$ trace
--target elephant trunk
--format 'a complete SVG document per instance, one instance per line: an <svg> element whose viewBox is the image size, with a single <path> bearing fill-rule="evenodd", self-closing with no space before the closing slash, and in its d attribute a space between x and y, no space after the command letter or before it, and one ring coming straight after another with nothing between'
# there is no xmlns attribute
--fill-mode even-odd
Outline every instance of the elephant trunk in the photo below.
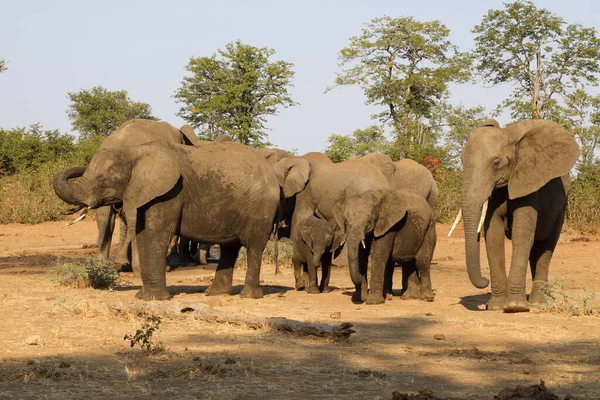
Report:
<svg viewBox="0 0 600 400"><path fill-rule="evenodd" d="M478 199L473 200L468 197L472 197L471 188L467 186L463 190L462 212L464 223L466 260L468 275L473 285L478 288L482 289L488 286L489 280L481 275L480 258L480 244L478 238L478 227L482 211L483 202L488 198L480 200Z"/></svg>
<svg viewBox="0 0 600 400"><path fill-rule="evenodd" d="M321 259L324 252L324 249L321 249L317 248L313 250L312 258L313 257L312 261L314 266L318 268L321 264Z"/></svg>
<svg viewBox="0 0 600 400"><path fill-rule="evenodd" d="M67 203L81 206L85 206L84 197L79 185L69 184L69 179L80 177L84 174L86 167L80 166L66 169L56 175L53 181L53 187L55 192L59 198Z"/></svg>
<svg viewBox="0 0 600 400"><path fill-rule="evenodd" d="M359 247L363 241L365 237L355 234L351 234L353 235L348 235L346 243L348 262L351 278L354 285L362 285L362 277L359 270Z"/></svg>

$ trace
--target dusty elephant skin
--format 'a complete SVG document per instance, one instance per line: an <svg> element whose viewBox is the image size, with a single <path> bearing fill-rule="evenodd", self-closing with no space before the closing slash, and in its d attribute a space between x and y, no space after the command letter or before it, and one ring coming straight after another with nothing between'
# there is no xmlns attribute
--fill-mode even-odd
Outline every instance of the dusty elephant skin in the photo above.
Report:
<svg viewBox="0 0 600 400"><path fill-rule="evenodd" d="M123 212L128 224L127 238L135 238L139 251L143 288L136 296L145 299L168 299L165 271L167 249L172 235L176 234L204 243L216 243L221 245L221 256L213 282L206 295L231 294L233 267L242 244L248 251L248 269L242 296L255 298L262 297L259 279L262 252L271 233L280 201L280 189L272 169L255 151L233 142L207 144L198 148L157 141L147 144L125 148L98 151L80 179L73 183L67 182L73 171L68 170L58 174L55 179L55 190L61 199L73 204L84 205L94 208L123 202Z"/></svg>
<svg viewBox="0 0 600 400"><path fill-rule="evenodd" d="M350 273L356 291L353 296L353 302L361 302L366 299L367 289L367 267L368 249L361 246L361 242L365 242L368 248L370 242L364 238L368 228L363 224L371 224L370 209L368 204L364 205L357 203L355 209L340 202L339 194L346 190L351 190L357 193L369 190L382 194L389 189L390 177L386 177L380 169L373 164L361 159L352 159L336 164L298 158L285 158L275 164L273 168L286 198L296 197L295 207L291 227L291 238L293 243L301 240L298 224L304 219L315 215L330 222L336 222L341 235L346 241L345 245L347 249ZM347 219L353 223L346 224L333 215L340 214L340 209L342 213L348 213L358 217Z"/></svg>
<svg viewBox="0 0 600 400"><path fill-rule="evenodd" d="M305 290L309 293L329 292L330 269L332 261L333 249L339 248L342 240L340 235L335 236L335 224L313 216L311 216L299 222L300 240L293 243L293 255L292 260L295 272L297 290L302 289L300 276L305 266L308 273L308 284ZM322 277L320 286L317 281L317 269L320 264L322 272Z"/></svg>
<svg viewBox="0 0 600 400"><path fill-rule="evenodd" d="M533 303L542 303L546 300L540 288L548 281L548 271L551 258L560 234L567 202L568 175L579 155L579 149L572 135L555 122L539 120L527 120L509 124L502 130L496 121L490 119L471 132L462 154L464 173L462 193L467 269L472 283L479 288L485 288L489 281L481 276L479 247L477 230L484 203L488 204L483 229L490 268L492 297L487 306L491 310L502 309L506 312L517 312L530 311L525 291L527 263L531 266L533 286L529 301ZM506 275L504 237L512 240L513 250L510 271Z"/></svg>
<svg viewBox="0 0 600 400"><path fill-rule="evenodd" d="M114 149L146 143L157 140L161 140L171 143L197 146L199 143L193 130L189 125L185 125L178 129L164 121L159 122L145 119L132 119L125 122L101 143L98 150ZM97 240L100 256L108 260L115 224L116 215L122 210L119 204L112 206L104 206L96 209L96 220L98 228L98 236ZM119 253L116 260L118 264L124 264L130 261L137 264L136 254L132 254L133 261L128 254L130 249L126 246L121 245ZM125 243L126 225L121 218L120 240L121 244ZM82 167L72 171L83 173L86 169ZM134 273L140 272L135 264ZM71 175L72 178L79 177L76 173Z"/></svg>
<svg viewBox="0 0 600 400"><path fill-rule="evenodd" d="M366 304L376 304L383 303L387 293L392 293L392 279L396 262L403 267L403 275L404 297L433 301L434 297L431 284L430 267L437 239L433 212L426 201L420 196L405 190L397 190L389 193L382 201L378 214L378 218L373 233L374 238L371 249L371 285Z"/></svg>

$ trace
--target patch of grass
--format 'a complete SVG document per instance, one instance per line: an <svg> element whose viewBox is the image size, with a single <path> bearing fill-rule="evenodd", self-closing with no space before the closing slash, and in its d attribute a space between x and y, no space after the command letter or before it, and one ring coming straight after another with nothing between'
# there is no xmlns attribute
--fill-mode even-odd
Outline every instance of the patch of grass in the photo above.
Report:
<svg viewBox="0 0 600 400"><path fill-rule="evenodd" d="M280 240L278 243L278 259L280 267L293 267L292 263L293 247L291 242L284 242ZM264 264L274 265L274 241L268 241L263 253L262 262ZM247 252L244 246L242 247L238 256L235 266L244 269L247 267Z"/></svg>
<svg viewBox="0 0 600 400"><path fill-rule="evenodd" d="M114 269L112 262L96 257L90 257L80 262L75 262L65 263L57 267L53 272L55 275L52 279L52 281L61 285L78 288L84 288L91 287L95 289L105 289L113 287L118 284L119 278L119 272Z"/></svg>
<svg viewBox="0 0 600 400"><path fill-rule="evenodd" d="M72 315L85 315L89 311L90 307L89 303L86 299L78 300L68 296L60 296L55 299L54 305L56 312L60 313L64 313Z"/></svg>
<svg viewBox="0 0 600 400"><path fill-rule="evenodd" d="M541 306L540 309L551 312L554 312L571 316L583 316L600 315L600 307L598 304L598 297L596 292L589 292L584 288L580 294L574 296L567 293L563 283L558 281L549 281L541 290L549 299L548 303Z"/></svg>
<svg viewBox="0 0 600 400"><path fill-rule="evenodd" d="M152 337L154 332L160 329L161 319L159 316L153 315L145 318L144 322L142 324L141 328L136 330L135 334L131 335L125 335L123 339L130 342L130 347L132 348L137 345L143 349L147 351L156 350L162 347L156 344L152 341Z"/></svg>

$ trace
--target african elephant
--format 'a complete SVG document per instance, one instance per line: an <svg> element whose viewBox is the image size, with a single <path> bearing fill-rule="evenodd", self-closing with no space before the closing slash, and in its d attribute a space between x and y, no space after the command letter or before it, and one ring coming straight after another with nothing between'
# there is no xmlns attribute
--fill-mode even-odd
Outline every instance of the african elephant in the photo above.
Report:
<svg viewBox="0 0 600 400"><path fill-rule="evenodd" d="M162 122L144 119L131 119L124 123L101 143L98 150L109 149L114 149L141 144L157 140L163 140L172 143L184 144L198 146L199 142L191 126L185 125L178 129L166 122ZM96 218L98 230L98 243L100 255L103 259L108 259L115 224L115 220L118 209L112 206L101 207L96 210ZM117 263L126 264L128 259L128 248L125 246L121 246L117 259ZM126 225L122 223L120 233L120 243L123 244L125 240ZM78 171L83 174L85 167L81 167ZM72 178L78 177L75 173Z"/></svg>
<svg viewBox="0 0 600 400"><path fill-rule="evenodd" d="M123 202L123 214L128 223L127 238L135 238L139 251L143 287L136 296L143 299L168 299L169 294L166 288L165 257L171 235L176 234L203 243L217 243L221 245L221 255L213 282L207 291L206 295L231 294L232 286L233 268L241 246L247 247L248 268L242 297L262 298L259 277L262 253L273 229L280 205L280 188L271 166L253 150L234 142L212 143L199 147L176 145L161 140L146 144L98 151L79 180L73 183L68 182L72 169L63 171L54 178L54 187L58 196L67 203L94 208Z"/></svg>
<svg viewBox="0 0 600 400"><path fill-rule="evenodd" d="M486 288L489 281L481 275L478 230L480 218L484 218L483 230L490 269L491 287L492 296L486 307L491 310L502 309L506 312L519 312L530 311L526 296L526 268L529 261L534 284L529 299L532 304L546 301L541 289L547 281L550 261L560 234L566 208L569 173L580 153L579 148L572 135L555 122L540 120L525 120L509 124L503 130L495 120L488 120L471 132L462 152L464 172L462 192L462 213L464 220L466 262L470 281L478 288ZM506 275L504 241L505 236L512 241L513 249L510 270Z"/></svg>
<svg viewBox="0 0 600 400"><path fill-rule="evenodd" d="M328 287L330 276L330 269L332 258L332 253L341 246L342 242L341 235L335 235L336 229L335 224L319 218L315 216L311 216L300 221L298 228L300 234L297 242L293 242L293 255L292 260L294 267L296 282L296 288L300 289L302 271L306 266L308 274L308 284L306 289L307 293L330 292ZM320 286L318 282L316 270L321 264L322 276Z"/></svg>
<svg viewBox="0 0 600 400"><path fill-rule="evenodd" d="M358 193L369 190L377 190L384 191L389 189L390 177L386 177L378 167L364 160L358 159L352 159L336 164L330 164L317 161L298 158L284 158L272 167L287 199L295 196L295 208L293 214L291 226L291 236L292 242L298 242L300 233L297 224L302 220L314 215L330 222L335 222L334 213L339 194L347 187ZM345 238L351 277L356 289L352 301L361 302L366 296L367 280L368 242L362 247L367 229L363 224L369 220L364 214L371 211L357 207L347 211L357 218L349 218L347 224L337 224L343 239ZM344 211L346 204L337 204Z"/></svg>
<svg viewBox="0 0 600 400"><path fill-rule="evenodd" d="M394 190L388 192L374 208L372 214L376 219L372 230L373 238L370 255L371 259L371 273L370 288L366 303L371 304L383 303L387 293L392 293L393 274L396 263L403 267L403 271L407 270L417 272L410 274L404 274L403 280L413 280L412 284L403 282L406 289L402 296L406 298L417 298L432 302L434 297L431 286L430 267L437 239L434 214L427 201L415 193L405 190ZM368 191L357 195L357 201L365 201L365 197L372 196Z"/></svg>

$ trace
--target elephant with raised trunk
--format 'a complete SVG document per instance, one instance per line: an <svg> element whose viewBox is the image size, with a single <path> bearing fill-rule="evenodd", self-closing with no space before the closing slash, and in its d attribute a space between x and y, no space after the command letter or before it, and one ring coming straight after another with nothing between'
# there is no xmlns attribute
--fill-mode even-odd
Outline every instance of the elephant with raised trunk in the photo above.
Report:
<svg viewBox="0 0 600 400"><path fill-rule="evenodd" d="M74 183L67 181L74 174L71 168L55 176L54 187L57 195L68 203L93 208L122 203L124 216L128 224L127 239L135 237L139 253L143 286L136 296L145 299L168 299L169 294L166 288L166 254L172 235L176 234L199 242L220 244L221 254L214 279L206 294L232 294L233 268L241 246L247 247L248 270L241 296L255 298L262 297L259 277L262 254L278 217L280 204L280 187L271 167L259 154L247 147L233 142L211 143L197 148L156 141L148 144L98 151L81 177Z"/></svg>
<svg viewBox="0 0 600 400"><path fill-rule="evenodd" d="M520 312L529 311L529 303L543 303L546 299L541 289L547 281L550 261L559 237L567 204L569 173L580 154L579 148L572 135L555 122L540 120L525 120L509 124L504 129L494 120L488 120L471 132L462 153L464 172L462 192L462 212L464 223L467 268L470 280L478 288L486 288L489 281L481 275L478 227L482 219L490 272L492 296L486 307L491 310L502 309L506 312ZM510 270L507 277L505 262L505 236L512 241L513 249ZM528 303L526 295L526 273L528 261L533 279L533 285Z"/></svg>

